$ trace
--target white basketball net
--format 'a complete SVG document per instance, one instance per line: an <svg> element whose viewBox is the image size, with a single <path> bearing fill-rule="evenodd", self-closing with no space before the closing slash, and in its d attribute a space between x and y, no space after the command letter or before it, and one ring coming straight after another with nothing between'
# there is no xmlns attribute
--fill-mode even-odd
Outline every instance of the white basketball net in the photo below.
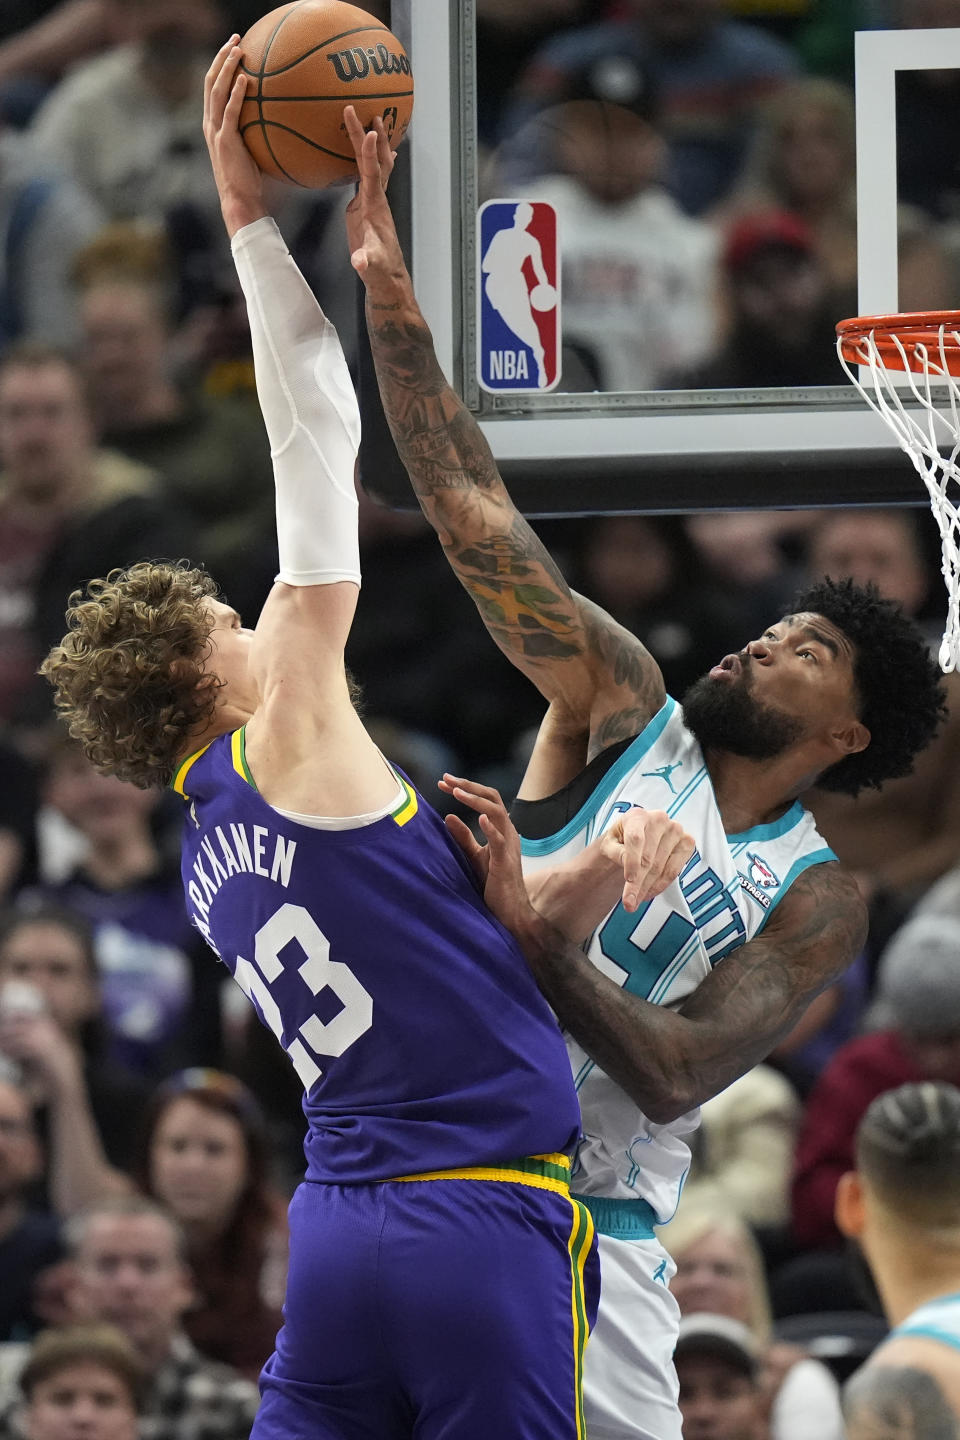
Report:
<svg viewBox="0 0 960 1440"><path fill-rule="evenodd" d="M960 381L949 373L947 351L960 351L960 332L941 325L934 348L912 339L906 345L897 334L885 330L883 341L894 346L903 360L903 372L888 370L871 331L855 340L858 359L864 371L848 362L838 338L838 354L846 374L869 405L886 422L924 482L940 532L942 556L941 568L948 594L947 620L938 660L944 673L960 668L960 444ZM946 456L940 453L940 444L950 447Z"/></svg>

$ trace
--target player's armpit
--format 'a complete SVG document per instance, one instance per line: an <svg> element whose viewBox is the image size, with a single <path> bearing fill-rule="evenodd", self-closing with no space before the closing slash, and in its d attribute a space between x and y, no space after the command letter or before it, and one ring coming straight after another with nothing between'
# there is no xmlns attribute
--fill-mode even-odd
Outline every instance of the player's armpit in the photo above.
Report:
<svg viewBox="0 0 960 1440"><path fill-rule="evenodd" d="M563 1023L592 1059L629 1094L652 1122L666 1124L715 1095L762 1060L795 1023L808 1003L850 964L864 942L867 916L855 884L835 863L814 866L796 880L764 933L726 956L677 1011L656 1006L624 990L605 976L556 932L532 923L528 932L518 936L541 989Z"/></svg>
<svg viewBox="0 0 960 1440"><path fill-rule="evenodd" d="M925 1371L909 1367L877 1365L866 1367L853 1376L844 1389L843 1408L848 1440L960 1440L960 1423L936 1379Z"/></svg>

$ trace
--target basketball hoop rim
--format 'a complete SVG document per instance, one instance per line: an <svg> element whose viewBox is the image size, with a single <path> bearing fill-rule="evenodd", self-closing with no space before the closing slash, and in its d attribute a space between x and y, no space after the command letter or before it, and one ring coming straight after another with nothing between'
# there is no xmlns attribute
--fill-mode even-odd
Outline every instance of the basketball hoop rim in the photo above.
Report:
<svg viewBox="0 0 960 1440"><path fill-rule="evenodd" d="M960 309L852 317L836 324L839 354L851 366L880 362L887 368L923 374L928 373L930 360L939 361L941 354L951 375L960 375Z"/></svg>

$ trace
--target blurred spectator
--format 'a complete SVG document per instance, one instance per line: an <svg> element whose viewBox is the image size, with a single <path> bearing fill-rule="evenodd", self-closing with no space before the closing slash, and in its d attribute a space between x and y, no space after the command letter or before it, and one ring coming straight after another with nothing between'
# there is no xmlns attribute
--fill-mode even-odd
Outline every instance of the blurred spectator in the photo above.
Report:
<svg viewBox="0 0 960 1440"><path fill-rule="evenodd" d="M597 7L593 0L534 0L521 6L514 0L479 0L476 9L477 100L477 135L481 146L495 145L504 103L521 70L538 47L561 30L586 21Z"/></svg>
<svg viewBox="0 0 960 1440"><path fill-rule="evenodd" d="M5 0L0 16L0 117L20 128L27 124L52 85L70 65L99 50L111 40L109 20L110 0Z"/></svg>
<svg viewBox="0 0 960 1440"><path fill-rule="evenodd" d="M555 207L562 238L563 338L591 356L599 390L614 391L655 389L666 375L706 359L715 349L717 337L717 241L713 228L684 214L660 181L667 152L660 128L660 108L652 75L634 59L607 54L582 69L569 70L554 103L532 123L550 136L556 172L523 186L524 199L547 201Z"/></svg>
<svg viewBox="0 0 960 1440"><path fill-rule="evenodd" d="M901 1433L929 1436L956 1433L960 1408L960 1091L948 1084L905 1085L874 1100L858 1128L855 1146L856 1169L840 1178L835 1215L840 1229L863 1250L876 1281L892 1331L845 1389L844 1406L849 1440L871 1440L893 1397L897 1399Z"/></svg>
<svg viewBox="0 0 960 1440"><path fill-rule="evenodd" d="M761 1382L768 1406L771 1440L843 1440L838 1385L826 1367L795 1347L774 1340L761 1252L748 1227L731 1212L710 1203L700 1209L691 1206L661 1231L661 1239L678 1268L670 1284L682 1315L707 1313L727 1317L747 1327L758 1347Z"/></svg>
<svg viewBox="0 0 960 1440"><path fill-rule="evenodd" d="M0 10L0 115L19 127L26 125L52 85L70 67L117 42L117 24L123 22L123 12L114 0L5 0ZM240 35L263 14L261 0L225 0L223 30L233 27ZM383 7L376 0L368 0L366 7L371 13ZM379 17L389 23L389 14Z"/></svg>
<svg viewBox="0 0 960 1440"><path fill-rule="evenodd" d="M198 1353L184 1333L182 1322L193 1300L193 1284L179 1227L162 1207L140 1196L125 1196L95 1205L73 1218L66 1233L73 1264L71 1303L73 1317L117 1326L128 1339L146 1373L141 1440L247 1440L258 1402L257 1387L228 1367ZM20 1436L12 1384L28 1353L27 1346L9 1347L0 1359L0 1368L6 1380L6 1394L0 1395L0 1440Z"/></svg>
<svg viewBox="0 0 960 1440"><path fill-rule="evenodd" d="M59 734L47 761L46 800L86 841L85 851L72 873L57 884L47 884L20 894L19 908L27 912L37 904L56 904L84 916L94 931L107 1053L123 1067L157 1076L219 1053L219 1001L221 986L227 982L212 961L207 947L189 922L182 901L182 886L177 859L162 850L153 825L165 811L164 796L97 773L76 743Z"/></svg>
<svg viewBox="0 0 960 1440"><path fill-rule="evenodd" d="M797 1147L792 1197L793 1232L799 1244L810 1249L839 1247L840 1239L833 1215L839 1177L854 1166L854 1136L865 1111L876 1097L900 1085L927 1080L960 1083L960 918L921 916L907 921L883 952L878 973L877 1006L870 1018L882 1028L854 1039L839 1049L808 1097Z"/></svg>
<svg viewBox="0 0 960 1440"><path fill-rule="evenodd" d="M751 1227L782 1227L789 1219L789 1186L800 1111L798 1097L787 1080L767 1065L757 1065L701 1107L701 1125L694 1138L691 1168L682 1192L679 1214L692 1205L703 1210L711 1206L731 1211Z"/></svg>
<svg viewBox="0 0 960 1440"><path fill-rule="evenodd" d="M103 222L98 206L68 178L39 170L24 137L4 127L0 109L0 287L0 350L19 340L36 340L58 345L72 343L77 337L76 303L70 285L70 268L76 252L89 240Z"/></svg>
<svg viewBox="0 0 960 1440"><path fill-rule="evenodd" d="M217 571L223 553L248 548L263 532L274 505L269 446L259 411L252 399L207 397L197 388L176 384L171 374L173 322L164 245L134 226L111 226L78 257L82 359L93 416L102 443L157 474L164 498L191 528L191 559Z"/></svg>
<svg viewBox="0 0 960 1440"><path fill-rule="evenodd" d="M814 999L794 1028L773 1050L768 1058L791 1082L800 1096L805 1097L836 1051L859 1031L871 985L872 973L865 950L837 980Z"/></svg>
<svg viewBox="0 0 960 1440"><path fill-rule="evenodd" d="M143 1400L145 1378L139 1358L122 1331L111 1326L80 1325L43 1333L33 1344L19 1380L24 1402L20 1423L24 1440L139 1440L138 1416Z"/></svg>
<svg viewBox="0 0 960 1440"><path fill-rule="evenodd" d="M630 515L587 520L582 538L582 554L573 571L573 586L591 597L643 642L662 669L668 693L678 697L724 655L742 646L749 637L748 617L725 591L700 572L697 584L690 584L697 567L693 549L678 518Z"/></svg>
<svg viewBox="0 0 960 1440"><path fill-rule="evenodd" d="M871 952L875 954L926 888L960 858L960 676L952 674L943 678L949 706L945 723L931 745L918 758L910 775L888 783L882 791L866 790L855 798L814 790L804 797L827 841L845 866L854 872L871 909ZM859 585L874 583L885 598L895 601L914 619L923 612L932 578L921 549L916 514L910 510L855 510L828 512L811 534L808 553L809 576L852 577Z"/></svg>
<svg viewBox="0 0 960 1440"><path fill-rule="evenodd" d="M683 1422L684 1440L771 1440L764 1395L760 1384L756 1342L746 1326L727 1317L713 1314L690 1314L681 1320L674 1358L679 1384L679 1404Z"/></svg>
<svg viewBox="0 0 960 1440"><path fill-rule="evenodd" d="M108 0L108 22L126 42L80 64L63 79L36 114L30 132L39 159L73 178L109 219L141 218L159 220L172 205L186 202L208 211L217 207L216 194L198 119L204 73L215 45L226 25L215 0Z"/></svg>
<svg viewBox="0 0 960 1440"><path fill-rule="evenodd" d="M960 864L954 866L929 888L911 912L910 918L925 916L943 916L960 922Z"/></svg>
<svg viewBox="0 0 960 1440"><path fill-rule="evenodd" d="M53 908L8 916L0 934L0 984L4 1000L0 1013L0 1054L20 1067L47 1149L49 1194L55 1210L64 1216L74 1212L94 1194L124 1184L112 1166L122 1170L131 1162L146 1095L140 1081L103 1058L99 987L91 933L82 918Z"/></svg>
<svg viewBox="0 0 960 1440"><path fill-rule="evenodd" d="M789 212L806 223L818 257L829 279L839 312L856 314L857 252L856 229L856 129L854 99L848 87L821 78L807 77L792 81L774 97L764 111L745 170L731 205L735 212L748 213L776 207Z"/></svg>
<svg viewBox="0 0 960 1440"><path fill-rule="evenodd" d="M0 905L4 904L22 885L33 878L36 864L37 816L39 800L36 768L5 738L0 729L0 766L5 780L0 794Z"/></svg>
<svg viewBox="0 0 960 1440"><path fill-rule="evenodd" d="M192 1069L170 1078L155 1093L144 1129L139 1180L146 1191L166 1205L184 1230L198 1297L185 1321L185 1329L199 1350L254 1377L273 1350L285 1286L288 1241L285 1203L269 1182L270 1140L261 1111L252 1094L236 1078L215 1071Z"/></svg>
<svg viewBox="0 0 960 1440"><path fill-rule="evenodd" d="M500 135L511 151L506 173L516 186L557 167L555 157L538 146L536 136L521 133L533 114L553 104L563 90L569 72L609 57L620 57L651 68L663 104L663 125L669 152L665 178L669 189L689 214L700 214L724 198L739 171L760 103L797 70L796 58L786 46L757 27L728 18L719 0L627 0L622 18L568 31L545 43L519 80L513 104L506 109Z"/></svg>
<svg viewBox="0 0 960 1440"><path fill-rule="evenodd" d="M960 159L940 141L960 119L960 73L954 67L931 70L904 70L897 75L896 96L897 191L900 202L916 205L936 220L960 221ZM960 24L960 0L900 0L893 8L896 24L905 29L956 27Z"/></svg>
<svg viewBox="0 0 960 1440"><path fill-rule="evenodd" d="M729 289L730 323L728 339L717 355L703 366L674 376L671 384L683 389L755 388L836 383L835 310L831 297L829 277L817 255L813 236L804 222L786 211L772 210L743 216L732 225L725 244L724 267Z"/></svg>
<svg viewBox="0 0 960 1440"><path fill-rule="evenodd" d="M787 84L766 107L742 179L730 204L734 212L748 213L766 208L779 208L801 219L808 227L818 259L828 277L836 315L857 314L856 119L852 89L825 78L805 77ZM901 206L899 217L899 305L904 310L948 308L955 285L950 262L929 221L913 207Z"/></svg>
<svg viewBox="0 0 960 1440"><path fill-rule="evenodd" d="M0 361L0 702L0 718L46 720L50 712L46 688L34 674L46 649L63 635L65 605L71 589L117 565L142 558L145 545L156 555L175 553L176 541L171 523L160 502L153 475L124 458L95 448L92 425L78 369L63 355L47 347L34 345L12 348Z"/></svg>
<svg viewBox="0 0 960 1440"><path fill-rule="evenodd" d="M810 511L741 511L732 512L708 512L687 516L685 529L695 548L695 562L701 575L716 587L721 588L747 616L747 627L740 644L761 634L769 625L771 615L783 614L801 582L801 572L793 557L801 538L816 518Z"/></svg>
<svg viewBox="0 0 960 1440"><path fill-rule="evenodd" d="M34 1287L37 1275L60 1258L61 1250L58 1221L32 1207L29 1195L43 1168L42 1152L35 1125L30 1097L20 1084L0 1070L0 1280L0 1343L21 1340L33 1334L41 1325L34 1306ZM0 990L0 1008L4 1003Z"/></svg>

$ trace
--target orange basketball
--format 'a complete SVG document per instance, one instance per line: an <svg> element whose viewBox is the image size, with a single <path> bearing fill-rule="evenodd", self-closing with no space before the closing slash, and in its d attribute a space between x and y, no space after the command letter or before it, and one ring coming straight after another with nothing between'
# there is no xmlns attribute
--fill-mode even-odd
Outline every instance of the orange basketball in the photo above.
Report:
<svg viewBox="0 0 960 1440"><path fill-rule="evenodd" d="M352 103L365 129L380 114L395 148L406 132L413 106L413 80L409 60L399 41L380 21L358 7L335 0L298 0L278 7L255 23L241 40L241 66L250 78L240 117L240 130L251 154L265 174L309 188L319 188L357 176L352 147L343 122L343 107Z"/></svg>

